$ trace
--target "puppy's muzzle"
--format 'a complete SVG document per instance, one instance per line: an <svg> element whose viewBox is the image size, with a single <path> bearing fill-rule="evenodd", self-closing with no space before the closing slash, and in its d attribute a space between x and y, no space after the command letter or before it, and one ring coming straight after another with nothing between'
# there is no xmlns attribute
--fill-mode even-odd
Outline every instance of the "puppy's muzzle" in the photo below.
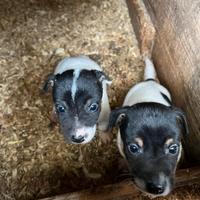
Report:
<svg viewBox="0 0 200 200"><path fill-rule="evenodd" d="M150 178L150 177L146 179L134 178L133 180L136 185L140 190L148 195L150 195L152 199L153 198L160 196L165 196L169 194L171 190L171 186L172 184L169 179L169 177L167 177L162 173L159 174L159 179L155 178L157 179Z"/></svg>
<svg viewBox="0 0 200 200"><path fill-rule="evenodd" d="M81 143L85 141L85 140L84 136L79 135L77 138L74 134L71 139L73 141L71 142L77 143Z"/></svg>
<svg viewBox="0 0 200 200"><path fill-rule="evenodd" d="M92 140L95 135L96 127L96 125L92 127L88 127L82 126L84 127L75 128L75 129L72 134L69 135L71 135L69 139L70 139L72 143L80 144L84 144L87 143Z"/></svg>
<svg viewBox="0 0 200 200"><path fill-rule="evenodd" d="M147 182L146 188L148 193L155 194L153 195L158 195L164 193L165 189L165 186L160 184L154 184L153 182L149 182L148 184Z"/></svg>

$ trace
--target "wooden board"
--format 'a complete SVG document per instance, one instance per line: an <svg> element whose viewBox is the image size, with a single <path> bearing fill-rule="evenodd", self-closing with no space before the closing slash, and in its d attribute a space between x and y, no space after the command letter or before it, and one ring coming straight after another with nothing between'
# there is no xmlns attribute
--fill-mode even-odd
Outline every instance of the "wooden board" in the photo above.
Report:
<svg viewBox="0 0 200 200"><path fill-rule="evenodd" d="M142 0L127 0L127 3L131 19L131 20L134 25L134 29L136 33L136 36L139 42L140 50L141 54L144 56L148 56L150 57L151 55L154 42L155 34L155 29L152 22L150 17Z"/></svg>
<svg viewBox="0 0 200 200"><path fill-rule="evenodd" d="M41 200L131 200L131 199L139 197L141 194L137 188L135 187L131 181L127 181L119 183L118 183L111 185L104 186L88 190L72 193L60 195L43 199ZM176 188L184 186L191 185L195 183L199 183L200 181L200 170L199 166L194 168L188 169L182 169L177 171L176 180Z"/></svg>
<svg viewBox="0 0 200 200"><path fill-rule="evenodd" d="M184 148L188 161L200 161L200 0L194 0L192 1L184 0L165 1L161 0L144 0L144 3L154 25L156 33L152 55L158 74L159 78L164 85L171 91L173 99L176 105L181 107L186 112L189 124L190 136L186 138ZM137 35L143 28L142 26L138 27L138 21L133 19L133 26ZM133 0L127 0L128 2L133 4ZM138 12L135 10L131 10L131 12Z"/></svg>

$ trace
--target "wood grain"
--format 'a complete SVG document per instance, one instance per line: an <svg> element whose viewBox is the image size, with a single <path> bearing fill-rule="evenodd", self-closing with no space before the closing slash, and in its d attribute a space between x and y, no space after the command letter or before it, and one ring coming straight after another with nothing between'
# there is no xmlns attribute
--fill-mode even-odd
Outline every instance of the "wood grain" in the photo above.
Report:
<svg viewBox="0 0 200 200"><path fill-rule="evenodd" d="M140 50L141 54L144 56L151 56L154 42L155 34L155 29L152 22L150 17L142 0L127 0L127 3L129 10L130 15L131 19L133 25L134 23L134 31L136 32L136 36L139 42Z"/></svg>
<svg viewBox="0 0 200 200"><path fill-rule="evenodd" d="M161 0L140 0L144 3L154 25L156 33L152 55L160 81L170 90L174 103L185 111L188 121L190 133L189 137L185 138L184 143L184 148L186 157L189 162L196 162L200 160L200 82L200 0L194 0L192 1L184 0L165 1ZM132 19L135 32L141 37L140 31L142 27L138 25L137 19L136 21L134 17ZM138 12L133 5L131 13ZM127 0L131 4L135 5L132 0Z"/></svg>
<svg viewBox="0 0 200 200"><path fill-rule="evenodd" d="M135 187L131 181L123 181L125 182L118 183L111 185L104 186L92 189L66 194L61 195L47 198L40 200L130 200L139 197L141 194L139 190ZM178 170L176 176L176 188L189 185L195 184L200 182L200 167L194 167L194 168Z"/></svg>

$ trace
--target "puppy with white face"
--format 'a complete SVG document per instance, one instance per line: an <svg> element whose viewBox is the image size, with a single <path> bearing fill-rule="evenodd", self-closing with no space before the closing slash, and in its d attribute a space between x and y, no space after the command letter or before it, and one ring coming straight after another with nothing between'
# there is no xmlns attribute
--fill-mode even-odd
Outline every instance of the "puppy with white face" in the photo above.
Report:
<svg viewBox="0 0 200 200"><path fill-rule="evenodd" d="M54 122L58 121L60 125L61 130L65 138L68 143L81 144L87 143L91 141L95 135L97 125L98 125L99 130L103 131L107 130L110 112L110 108L107 93L107 84L111 83L99 65L88 57L86 56L79 56L77 57L71 57L63 59L57 66L54 72L54 74L50 75L44 86L44 90L47 91L49 86L53 87L52 88L52 93L54 105L52 115L52 119Z"/></svg>
<svg viewBox="0 0 200 200"><path fill-rule="evenodd" d="M187 134L188 132L186 118L181 110L171 105L171 97L166 88L155 81L156 73L153 64L149 59L145 59L145 68L144 81L132 87L125 98L123 105L123 107L113 110L110 116L109 127L111 128L117 124L119 128L118 135L118 147L121 154L127 161L133 181L139 189L152 197L163 196L168 195L172 189L174 184L175 174L176 167L181 155L181 140L182 134Z"/></svg>

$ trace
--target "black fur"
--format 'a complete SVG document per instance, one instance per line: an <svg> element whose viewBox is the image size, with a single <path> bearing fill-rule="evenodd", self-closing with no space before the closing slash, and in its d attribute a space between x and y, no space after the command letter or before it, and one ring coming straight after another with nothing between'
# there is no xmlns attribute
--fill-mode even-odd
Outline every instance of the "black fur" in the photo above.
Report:
<svg viewBox="0 0 200 200"><path fill-rule="evenodd" d="M70 141L72 137L72 134L76 128L76 123L77 119L80 126L87 126L91 127L96 124L99 117L102 95L102 85L101 81L97 76L95 70L90 71L82 70L79 77L77 81L77 88L75 97L75 101L73 101L71 93L72 84L73 80L73 70L69 70L61 74L56 75L56 80L53 87L53 100L56 108L61 105L65 108L65 112L61 113L57 112L58 117L61 128L66 140ZM90 103L98 103L99 107L98 111L94 113L87 113L87 109Z"/></svg>
<svg viewBox="0 0 200 200"><path fill-rule="evenodd" d="M188 131L186 119L183 113L180 109L173 107L168 107L164 105L156 103L141 103L130 106L119 108L113 111L110 116L110 127L114 126L117 123L120 129L121 136L123 143L123 150L129 165L130 171L133 176L133 180L139 179L143 181L145 185L146 191L150 193L153 191L154 193L154 188L150 187L153 184L160 184L163 188L166 186L166 182L159 182L158 174L162 173L169 178L170 185L173 186L174 182L174 175L177 164L178 154L179 152L173 155L168 153L166 153L168 148L165 143L167 139L173 138L173 144L177 144L180 146L182 134L188 133ZM143 142L142 152L138 154L131 153L129 149L129 145L136 142L135 139L137 138L141 138ZM118 120L118 117L122 115L123 114L122 120Z"/></svg>

